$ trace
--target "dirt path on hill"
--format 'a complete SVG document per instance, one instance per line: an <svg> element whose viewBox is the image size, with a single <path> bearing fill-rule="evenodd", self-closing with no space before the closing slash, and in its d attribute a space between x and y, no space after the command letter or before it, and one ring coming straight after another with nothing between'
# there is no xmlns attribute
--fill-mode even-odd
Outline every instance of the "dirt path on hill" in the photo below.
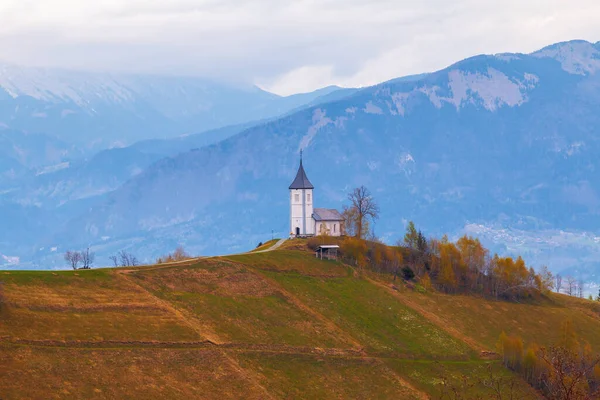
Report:
<svg viewBox="0 0 600 400"><path fill-rule="evenodd" d="M396 290L385 284L368 277L363 277L369 282L384 289L400 300L406 305L421 315L426 319L453 337L465 343L480 354L486 354L490 352L490 349L486 347L472 338L465 335L450 325L436 314L426 309L419 304L411 300L405 296L401 296Z"/></svg>
<svg viewBox="0 0 600 400"><path fill-rule="evenodd" d="M279 239L274 245L266 249L258 251L251 252L249 252L253 254L262 253L273 251L279 248L287 239L288 238L282 238L284 239ZM242 254L246 254L248 253L244 253Z"/></svg>

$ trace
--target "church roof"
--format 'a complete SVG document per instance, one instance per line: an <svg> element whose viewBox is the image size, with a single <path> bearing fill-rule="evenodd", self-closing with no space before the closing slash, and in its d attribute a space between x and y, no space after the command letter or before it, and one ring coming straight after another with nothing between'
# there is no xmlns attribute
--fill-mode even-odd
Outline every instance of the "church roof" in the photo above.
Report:
<svg viewBox="0 0 600 400"><path fill-rule="evenodd" d="M342 215L338 211L334 209L316 208L313 211L313 219L316 221L342 221L343 219Z"/></svg>
<svg viewBox="0 0 600 400"><path fill-rule="evenodd" d="M294 180L290 186L289 189L314 189L314 187L308 179L305 172L302 164L302 160L300 160L300 165L296 176Z"/></svg>

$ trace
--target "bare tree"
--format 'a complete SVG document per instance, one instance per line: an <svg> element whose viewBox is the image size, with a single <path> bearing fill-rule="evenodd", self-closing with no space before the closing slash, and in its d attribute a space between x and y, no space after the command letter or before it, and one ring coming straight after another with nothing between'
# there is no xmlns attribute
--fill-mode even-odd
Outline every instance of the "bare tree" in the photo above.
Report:
<svg viewBox="0 0 600 400"><path fill-rule="evenodd" d="M80 253L81 261L83 265L82 268L85 269L90 269L95 259L95 254L92 252L90 252L89 248L85 248L87 249L85 250Z"/></svg>
<svg viewBox="0 0 600 400"><path fill-rule="evenodd" d="M362 238L365 236L364 228L368 225L368 220L374 220L378 218L379 214L379 208L368 189L364 186L360 186L347 195L351 203L351 209L353 209L355 218L354 222L356 227L355 232L355 237Z"/></svg>
<svg viewBox="0 0 600 400"><path fill-rule="evenodd" d="M569 296L571 296L576 295L577 291L577 283L576 279L571 276L567 276L566 279L566 286L567 284L566 291Z"/></svg>
<svg viewBox="0 0 600 400"><path fill-rule="evenodd" d="M73 270L76 270L78 265L81 261L81 253L72 251L68 251L64 254L64 258L67 263L71 266Z"/></svg>
<svg viewBox="0 0 600 400"><path fill-rule="evenodd" d="M577 283L578 297L583 298L584 294L585 282L580 278Z"/></svg>
<svg viewBox="0 0 600 400"><path fill-rule="evenodd" d="M120 262L121 266L136 266L138 265L138 261L136 257L132 254L124 250L122 250L118 255Z"/></svg>
<svg viewBox="0 0 600 400"><path fill-rule="evenodd" d="M118 267L119 265L118 261L118 257L115 255L110 256L109 258L113 264L115 266L113 267Z"/></svg>
<svg viewBox="0 0 600 400"><path fill-rule="evenodd" d="M558 274L557 273L555 277L556 281L555 288L557 293L560 293L562 286L562 282L563 278L562 275Z"/></svg>
<svg viewBox="0 0 600 400"><path fill-rule="evenodd" d="M586 354L579 351L573 350L563 347L554 347L540 349L538 356L548 372L543 382L542 390L545 392L547 398L552 399L570 400L589 399L598 399L600 395L600 391L589 386L590 377L594 376L594 371L600 363L600 358L591 354Z"/></svg>

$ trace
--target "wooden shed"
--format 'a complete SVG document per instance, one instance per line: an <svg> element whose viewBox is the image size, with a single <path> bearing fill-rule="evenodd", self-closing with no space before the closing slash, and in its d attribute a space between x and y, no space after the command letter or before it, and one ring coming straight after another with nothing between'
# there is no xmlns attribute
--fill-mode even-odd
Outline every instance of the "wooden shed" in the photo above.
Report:
<svg viewBox="0 0 600 400"><path fill-rule="evenodd" d="M319 245L315 253L315 256L320 259L337 260L338 252L338 251L340 247L337 245Z"/></svg>

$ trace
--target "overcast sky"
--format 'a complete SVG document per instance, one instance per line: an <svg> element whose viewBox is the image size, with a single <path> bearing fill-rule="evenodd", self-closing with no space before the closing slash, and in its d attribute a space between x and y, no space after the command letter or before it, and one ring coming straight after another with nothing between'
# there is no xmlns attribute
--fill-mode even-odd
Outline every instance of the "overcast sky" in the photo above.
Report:
<svg viewBox="0 0 600 400"><path fill-rule="evenodd" d="M530 52L555 42L576 39L600 41L600 0L262 0L248 1L226 0L0 0L0 60L31 66L55 66L88 70L191 74L232 81L253 83L279 94L306 92L326 85L365 86L396 77L439 69L466 57L482 53L513 52Z"/></svg>

